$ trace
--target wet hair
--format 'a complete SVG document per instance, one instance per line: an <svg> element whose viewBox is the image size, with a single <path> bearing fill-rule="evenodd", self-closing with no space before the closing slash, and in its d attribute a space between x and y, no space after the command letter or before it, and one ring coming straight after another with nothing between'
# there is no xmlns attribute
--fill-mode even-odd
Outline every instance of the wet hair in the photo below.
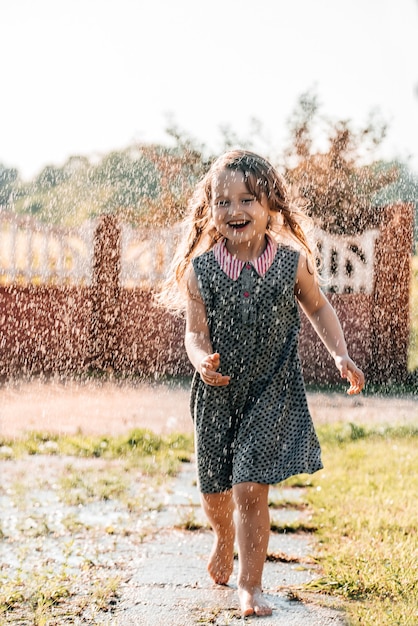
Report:
<svg viewBox="0 0 418 626"><path fill-rule="evenodd" d="M212 193L213 182L221 172L226 169L242 173L248 192L260 202L266 197L272 218L266 230L272 234L283 235L283 230L302 247L311 259L312 253L304 231L301 225L306 216L296 204L290 201L286 185L283 177L273 166L270 162L257 154L247 150L236 149L225 153L214 161L206 174L197 185L189 203L187 214L183 224L186 235L184 240L178 249L173 263L171 275L166 284L165 293L171 284L181 287L188 269L193 258L212 248L223 236L214 228L211 217Z"/></svg>

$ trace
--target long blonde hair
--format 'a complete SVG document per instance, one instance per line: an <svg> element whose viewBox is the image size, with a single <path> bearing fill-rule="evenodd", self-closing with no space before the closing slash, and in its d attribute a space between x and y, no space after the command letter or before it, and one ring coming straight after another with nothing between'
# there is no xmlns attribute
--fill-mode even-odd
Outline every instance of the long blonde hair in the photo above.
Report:
<svg viewBox="0 0 418 626"><path fill-rule="evenodd" d="M297 204L290 201L285 181L276 169L264 158L250 151L237 149L225 153L215 160L206 174L197 185L188 206L188 211L182 226L185 236L178 246L168 278L157 298L158 302L174 310L184 309L185 301L187 273L193 258L212 248L223 237L215 228L211 219L212 183L222 170L227 169L242 172L248 192L260 202L266 196L271 214L277 214L277 220L271 220L266 230L274 237L287 235L303 248L309 258L313 257L305 232L301 224L309 219Z"/></svg>

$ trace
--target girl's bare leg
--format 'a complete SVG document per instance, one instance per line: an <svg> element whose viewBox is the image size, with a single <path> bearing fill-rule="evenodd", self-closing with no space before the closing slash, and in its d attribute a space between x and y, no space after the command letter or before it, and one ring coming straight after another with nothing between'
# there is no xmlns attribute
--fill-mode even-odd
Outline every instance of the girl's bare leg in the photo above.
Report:
<svg viewBox="0 0 418 626"><path fill-rule="evenodd" d="M211 554L208 563L208 572L216 584L227 584L233 569L235 529L233 516L234 504L231 491L209 494L202 494L202 504L203 508L215 534L214 542Z"/></svg>
<svg viewBox="0 0 418 626"><path fill-rule="evenodd" d="M239 562L238 589L242 615L246 616L254 614L261 616L270 615L273 611L263 596L262 587L262 577L270 533L270 519L268 507L268 496L269 486L256 483L241 483L233 486L233 494L236 505L237 515L237 535Z"/></svg>

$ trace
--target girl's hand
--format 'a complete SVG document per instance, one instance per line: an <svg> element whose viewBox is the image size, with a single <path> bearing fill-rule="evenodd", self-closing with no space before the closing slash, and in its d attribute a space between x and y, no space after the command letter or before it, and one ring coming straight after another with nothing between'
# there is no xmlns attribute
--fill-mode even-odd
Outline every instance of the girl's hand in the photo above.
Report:
<svg viewBox="0 0 418 626"><path fill-rule="evenodd" d="M347 355L342 357L336 357L335 360L336 365L340 372L342 378L346 378L350 383L350 387L347 392L350 396L361 392L364 386L365 382L364 374Z"/></svg>
<svg viewBox="0 0 418 626"><path fill-rule="evenodd" d="M202 360L200 367L200 375L203 381L207 384L213 386L225 386L229 384L230 380L230 376L225 376L216 370L220 367L220 356L218 352L213 354L209 355Z"/></svg>

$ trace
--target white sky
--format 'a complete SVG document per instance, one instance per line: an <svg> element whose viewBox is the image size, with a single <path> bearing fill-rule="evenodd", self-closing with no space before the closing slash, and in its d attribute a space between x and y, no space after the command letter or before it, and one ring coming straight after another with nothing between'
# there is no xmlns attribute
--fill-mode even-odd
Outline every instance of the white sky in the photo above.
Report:
<svg viewBox="0 0 418 626"><path fill-rule="evenodd" d="M127 146L136 141L166 141L167 114L171 114L178 126L216 150L220 125L228 124L241 136L248 134L251 117L261 120L279 155L286 135L286 123L301 93L314 87L322 105L321 111L335 119L351 119L358 127L367 121L370 111L377 109L390 126L382 157L410 159L410 165L418 174L418 0L185 0L0 0L0 85L0 164L18 168L24 179L35 175L47 164L62 165L69 155L92 156Z"/></svg>

